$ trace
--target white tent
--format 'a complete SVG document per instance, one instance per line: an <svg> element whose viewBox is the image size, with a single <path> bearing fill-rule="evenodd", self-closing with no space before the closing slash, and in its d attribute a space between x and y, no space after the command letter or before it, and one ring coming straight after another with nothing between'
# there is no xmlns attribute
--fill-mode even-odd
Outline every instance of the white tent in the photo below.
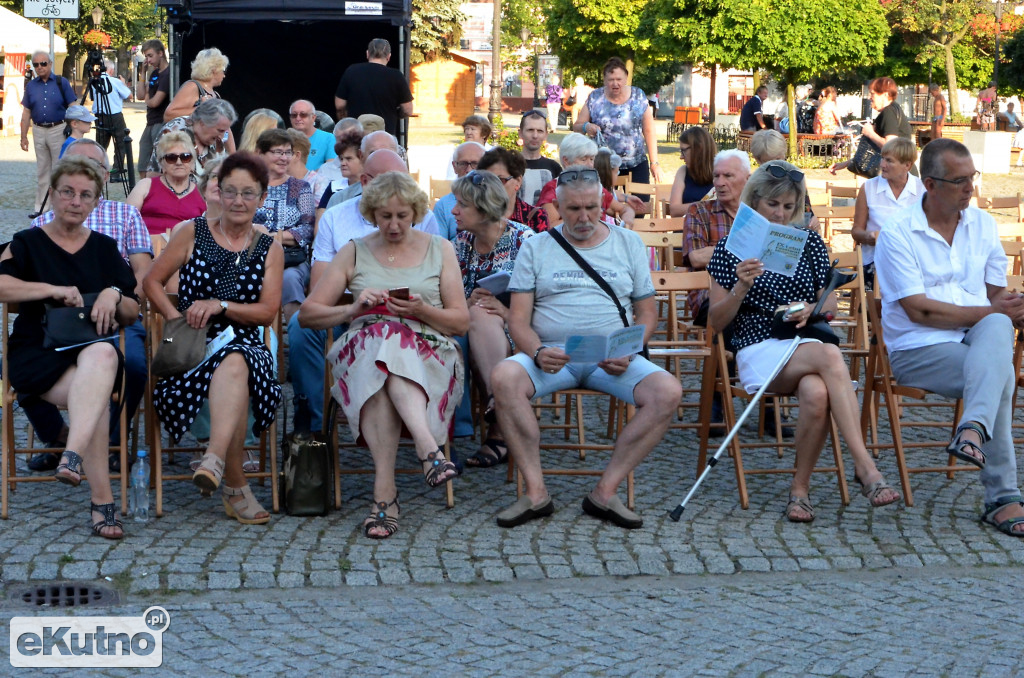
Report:
<svg viewBox="0 0 1024 678"><path fill-rule="evenodd" d="M49 34L47 29L5 8L0 7L0 53L9 54L29 54L38 49L49 50ZM57 54L67 54L67 45L65 39L55 35L54 42L54 49Z"/></svg>

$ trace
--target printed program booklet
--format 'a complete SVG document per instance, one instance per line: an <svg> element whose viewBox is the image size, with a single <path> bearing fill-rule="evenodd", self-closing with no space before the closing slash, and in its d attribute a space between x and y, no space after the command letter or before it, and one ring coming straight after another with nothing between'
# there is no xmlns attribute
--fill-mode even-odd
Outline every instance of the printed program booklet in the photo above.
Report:
<svg viewBox="0 0 1024 678"><path fill-rule="evenodd" d="M608 359L618 358L641 352L643 348L645 325L641 324L621 328L608 335L572 335L566 338L565 351L569 356L571 362L588 363L598 363Z"/></svg>
<svg viewBox="0 0 1024 678"><path fill-rule="evenodd" d="M742 260L756 258L763 263L765 270L771 271L790 277L794 276L802 253L809 235L808 231L794 227L771 223L767 219L745 204L740 205L726 241L726 249Z"/></svg>

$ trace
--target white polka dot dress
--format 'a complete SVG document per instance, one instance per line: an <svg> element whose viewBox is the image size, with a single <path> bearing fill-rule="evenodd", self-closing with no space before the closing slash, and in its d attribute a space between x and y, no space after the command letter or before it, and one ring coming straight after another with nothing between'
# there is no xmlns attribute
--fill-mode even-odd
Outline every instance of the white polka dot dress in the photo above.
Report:
<svg viewBox="0 0 1024 678"><path fill-rule="evenodd" d="M815 302L819 291L826 285L830 267L827 248L821 236L811 230L797 267L795 275L791 277L769 271L762 273L745 296L732 324L734 333L732 343L734 349L738 350L771 338L772 319L776 307L798 301ZM730 291L737 283L736 267L740 260L726 248L727 237L717 242L707 269L712 278L723 288Z"/></svg>
<svg viewBox="0 0 1024 678"><path fill-rule="evenodd" d="M191 426L208 394L212 374L228 354L235 352L242 353L249 369L249 385L251 406L254 417L253 434L257 436L273 422L282 393L273 365L273 360L261 337L260 328L232 323L220 315L216 315L208 331L208 337L213 338L230 323L233 327L236 339L215 354L189 377L173 376L160 381L154 389L155 409L172 442L176 442ZM237 267L235 263L239 253L229 251L218 245L212 236L205 218L198 216L195 220L195 243L192 256L180 270L178 297L178 310L183 312L196 301L213 298L241 303L256 303L262 289L265 260L274 238L262 233L251 254L243 250Z"/></svg>

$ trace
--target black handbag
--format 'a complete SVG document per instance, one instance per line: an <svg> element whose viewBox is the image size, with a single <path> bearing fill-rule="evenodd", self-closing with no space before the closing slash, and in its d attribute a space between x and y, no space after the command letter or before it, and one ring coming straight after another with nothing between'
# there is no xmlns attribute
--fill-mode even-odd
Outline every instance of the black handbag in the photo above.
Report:
<svg viewBox="0 0 1024 678"><path fill-rule="evenodd" d="M307 259L306 248L299 246L284 246L284 268L291 268L306 263Z"/></svg>
<svg viewBox="0 0 1024 678"><path fill-rule="evenodd" d="M185 372L197 366L204 359L206 348L206 328L195 329L188 325L185 317L181 316L167 321L164 326L162 340L153 359L151 369L154 376L160 379Z"/></svg>
<svg viewBox="0 0 1024 678"><path fill-rule="evenodd" d="M855 153L847 168L856 175L868 178L873 178L879 175L880 169L881 154L880 149L872 140L864 136L861 136Z"/></svg>
<svg viewBox="0 0 1024 678"><path fill-rule="evenodd" d="M114 337L117 333L116 329L101 337L96 330L96 324L90 318L93 305L98 297L98 292L82 295L84 305L79 307L53 306L48 306L42 319L43 335L43 349L53 349L92 342L102 339Z"/></svg>
<svg viewBox="0 0 1024 678"><path fill-rule="evenodd" d="M803 327L798 329L795 322L788 322L784 320L785 314L788 307L779 307L775 312L772 318L771 336L777 339L788 340L795 339L798 335L805 338L816 339L824 343L839 345L839 339L827 321L821 320L814 322L809 322Z"/></svg>
<svg viewBox="0 0 1024 678"><path fill-rule="evenodd" d="M285 429L282 439L283 466L280 482L280 492L286 514L294 516L322 516L328 513L331 503L332 472L330 451L327 443L312 436L305 435L287 434L287 415L286 411L283 425Z"/></svg>

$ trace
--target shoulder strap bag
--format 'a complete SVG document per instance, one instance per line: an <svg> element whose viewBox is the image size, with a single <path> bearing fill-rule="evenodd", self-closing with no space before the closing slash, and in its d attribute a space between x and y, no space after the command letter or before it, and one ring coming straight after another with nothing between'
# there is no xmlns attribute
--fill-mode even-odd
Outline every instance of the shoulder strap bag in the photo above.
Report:
<svg viewBox="0 0 1024 678"><path fill-rule="evenodd" d="M625 309L619 301L608 282L596 272L593 268L565 239L554 227L547 231L556 242L575 262L611 299L615 304L624 327L628 327L631 325ZM649 352L646 344L641 354L645 358L649 358Z"/></svg>

